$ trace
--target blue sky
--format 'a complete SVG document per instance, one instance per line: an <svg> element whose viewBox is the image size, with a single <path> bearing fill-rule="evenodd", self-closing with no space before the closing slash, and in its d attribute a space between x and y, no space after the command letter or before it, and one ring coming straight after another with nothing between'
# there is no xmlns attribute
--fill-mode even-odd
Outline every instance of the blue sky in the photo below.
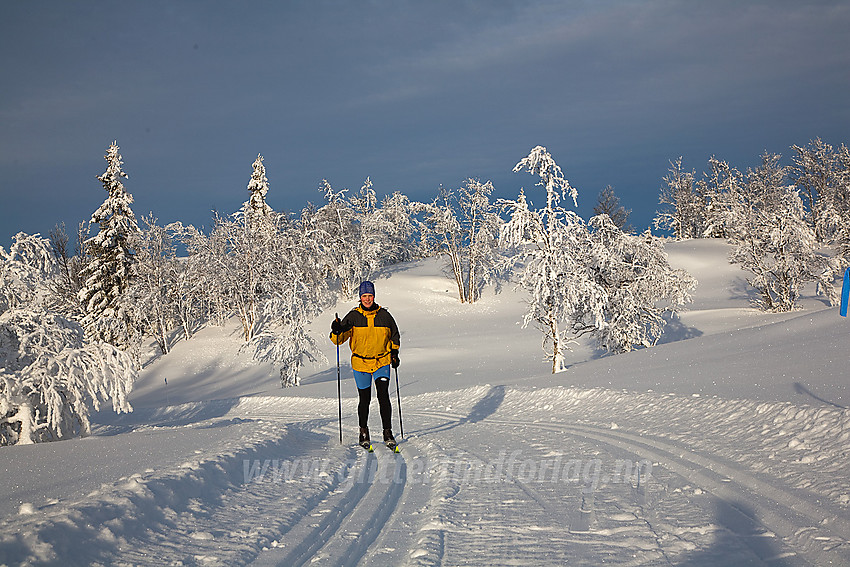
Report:
<svg viewBox="0 0 850 567"><path fill-rule="evenodd" d="M321 202L318 182L326 177L336 189L358 190L368 175L380 196L398 190L417 200L432 200L440 186L459 187L468 176L493 181L498 197L514 197L523 186L536 204L542 201L530 176L510 172L534 145L545 145L579 192L579 213L587 217L601 188L611 184L641 230L650 224L670 161L683 155L685 168L703 171L712 154L744 170L765 150L790 157L792 144L804 145L817 136L834 145L850 142L850 2L754 1L588 1L584 2L416 1L168 1L76 2L35 0L3 3L0 14L0 245L7 247L16 231L47 233L59 221L71 232L97 208L106 195L96 177L105 170L104 153L114 139L120 147L137 218L152 212L162 224L176 220L209 227L212 210L230 214L246 200L252 161L263 153L270 185L269 204L277 210L299 211L308 201Z"/></svg>

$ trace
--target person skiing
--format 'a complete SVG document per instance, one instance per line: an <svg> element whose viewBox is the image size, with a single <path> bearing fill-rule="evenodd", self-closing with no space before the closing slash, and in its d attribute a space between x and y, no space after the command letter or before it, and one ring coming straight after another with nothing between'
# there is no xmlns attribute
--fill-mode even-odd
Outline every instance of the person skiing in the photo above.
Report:
<svg viewBox="0 0 850 567"><path fill-rule="evenodd" d="M395 368L399 366L400 334L396 323L392 316L386 309L375 303L375 290L373 282L365 281L359 287L360 303L340 320L337 316L332 323L330 338L334 344L340 345L348 341L352 353L351 364L359 396L358 412L359 426L359 443L366 448L370 448L371 444L368 426L369 409L371 401L371 382L375 382L383 430L383 440L390 448L395 449L396 444L392 431L392 410L389 393L390 367Z"/></svg>

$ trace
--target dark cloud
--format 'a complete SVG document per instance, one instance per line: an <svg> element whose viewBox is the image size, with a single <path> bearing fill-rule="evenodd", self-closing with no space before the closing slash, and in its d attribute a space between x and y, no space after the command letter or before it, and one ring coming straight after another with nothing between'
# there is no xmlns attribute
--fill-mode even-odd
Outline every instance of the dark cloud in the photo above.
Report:
<svg viewBox="0 0 850 567"><path fill-rule="evenodd" d="M356 188L370 175L378 192L404 191L414 198L429 199L440 184L456 186L469 176L492 180L501 196L511 196L534 180L510 171L534 144L546 145L579 191L581 213L588 214L601 187L613 185L640 228L649 224L668 161L683 155L687 167L701 170L713 153L744 169L765 149L787 154L789 146L819 136L833 143L844 143L849 121L846 94L850 81L850 6L843 2L659 2L530 2L440 1L181 3L34 2L9 4L0 23L0 52L4 87L0 92L0 244L19 230L45 232L60 220L71 226L88 217L104 198L96 177L105 167L102 157L110 141L118 139L139 216L152 210L161 220L208 224L210 208L231 212L243 202L253 159L262 152L271 184L270 201L274 208L296 210L318 197L317 182L326 177L336 187Z"/></svg>

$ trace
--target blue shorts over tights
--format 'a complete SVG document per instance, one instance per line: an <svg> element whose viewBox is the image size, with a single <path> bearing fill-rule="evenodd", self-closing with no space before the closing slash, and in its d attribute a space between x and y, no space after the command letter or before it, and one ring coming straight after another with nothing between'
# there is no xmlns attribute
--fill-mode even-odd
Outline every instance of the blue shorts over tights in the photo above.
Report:
<svg viewBox="0 0 850 567"><path fill-rule="evenodd" d="M373 373L363 372L354 370L353 372L356 384L358 389L370 388L373 379L376 381L381 378L390 379L390 365L388 364L381 367Z"/></svg>

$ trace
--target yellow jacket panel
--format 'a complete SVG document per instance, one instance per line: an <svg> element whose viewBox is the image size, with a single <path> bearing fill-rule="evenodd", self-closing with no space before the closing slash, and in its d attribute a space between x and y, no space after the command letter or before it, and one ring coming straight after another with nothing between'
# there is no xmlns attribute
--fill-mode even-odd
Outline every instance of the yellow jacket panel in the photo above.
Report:
<svg viewBox="0 0 850 567"><path fill-rule="evenodd" d="M369 310L364 309L361 305L350 311L342 320L342 329L348 329L337 335L331 332L330 339L335 344L340 345L348 341L352 352L351 363L353 370L364 372L373 373L380 367L390 364L391 350L399 350L400 335L395 321L388 311L377 304L373 304L373 309Z"/></svg>

